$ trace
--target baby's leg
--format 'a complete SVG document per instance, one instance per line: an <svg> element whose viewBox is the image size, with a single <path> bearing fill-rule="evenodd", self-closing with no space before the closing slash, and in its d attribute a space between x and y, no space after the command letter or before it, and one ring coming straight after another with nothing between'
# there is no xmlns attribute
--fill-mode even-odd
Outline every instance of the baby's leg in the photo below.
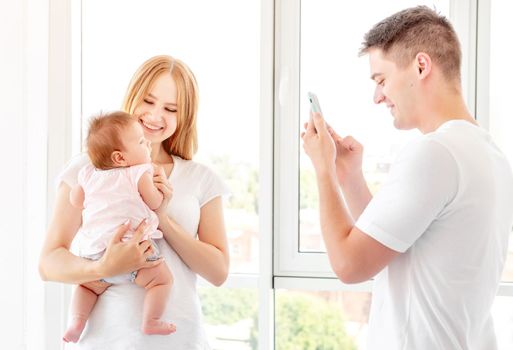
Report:
<svg viewBox="0 0 513 350"><path fill-rule="evenodd" d="M111 284L98 281L82 285L78 285L72 297L71 310L71 319L70 324L63 337L64 342L77 342L85 326L87 320L97 300L98 296L104 292Z"/></svg>
<svg viewBox="0 0 513 350"><path fill-rule="evenodd" d="M142 331L146 334L155 334L166 335L175 332L176 328L173 324L165 322L160 319L164 311L172 284L173 280L171 272L165 263L161 263L153 268L146 268L139 270L134 283L146 289L146 294L144 302Z"/></svg>

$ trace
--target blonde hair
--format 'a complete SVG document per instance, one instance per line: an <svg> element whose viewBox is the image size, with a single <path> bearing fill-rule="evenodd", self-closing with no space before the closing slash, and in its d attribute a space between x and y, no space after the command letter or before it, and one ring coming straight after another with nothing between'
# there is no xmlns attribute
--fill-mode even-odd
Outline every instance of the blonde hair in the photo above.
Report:
<svg viewBox="0 0 513 350"><path fill-rule="evenodd" d="M115 167L111 157L113 152L123 150L123 141L120 134L127 129L132 123L136 123L136 119L130 114L120 111L104 114L93 117L90 121L87 139L87 152L92 163L97 169L107 170Z"/></svg>
<svg viewBox="0 0 513 350"><path fill-rule="evenodd" d="M179 60L167 55L159 55L149 59L141 65L132 78L126 93L122 107L127 113L134 114L135 109L140 105L149 93L153 85L157 78L164 74L169 74L174 79L177 89L177 127L175 133L169 138L162 142L164 148L168 154L177 155L186 160L190 160L196 152L198 147L196 121L197 123L198 95L198 90L196 80L192 72L186 64Z"/></svg>

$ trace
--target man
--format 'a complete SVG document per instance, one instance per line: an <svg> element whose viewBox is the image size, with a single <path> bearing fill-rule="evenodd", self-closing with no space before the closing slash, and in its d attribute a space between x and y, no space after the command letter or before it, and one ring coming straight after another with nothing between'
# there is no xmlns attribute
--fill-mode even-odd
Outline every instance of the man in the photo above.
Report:
<svg viewBox="0 0 513 350"><path fill-rule="evenodd" d="M387 104L397 129L419 129L424 135L403 150L392 167L388 179L373 197L364 180L361 166L363 147L351 137L341 137L327 125L320 114L314 113L302 136L305 150L315 167L319 192L321 228L331 266L338 277L345 283L361 282L376 276L369 325L369 349L487 349L497 348L490 311L501 277L513 221L513 174L505 157L497 148L486 131L480 128L465 106L461 91L460 72L461 51L456 34L448 20L425 6L400 11L374 26L365 36L361 54L369 54L371 77L376 83L374 102Z"/></svg>

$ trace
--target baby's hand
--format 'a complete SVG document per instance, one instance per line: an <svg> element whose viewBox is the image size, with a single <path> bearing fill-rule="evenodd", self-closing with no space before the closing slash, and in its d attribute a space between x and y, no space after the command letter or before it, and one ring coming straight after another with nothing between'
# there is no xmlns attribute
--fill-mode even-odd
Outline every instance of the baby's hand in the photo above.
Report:
<svg viewBox="0 0 513 350"><path fill-rule="evenodd" d="M163 167L153 164L154 170L153 181L155 186L163 195L163 200L160 206L155 211L158 215L166 212L168 204L172 197L173 191L172 187L168 180Z"/></svg>

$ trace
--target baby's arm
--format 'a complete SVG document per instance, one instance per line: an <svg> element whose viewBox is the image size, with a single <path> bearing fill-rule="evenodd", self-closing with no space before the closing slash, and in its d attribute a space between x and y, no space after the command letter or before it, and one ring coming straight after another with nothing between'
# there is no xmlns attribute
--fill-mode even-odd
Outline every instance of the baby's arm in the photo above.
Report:
<svg viewBox="0 0 513 350"><path fill-rule="evenodd" d="M84 191L82 187L83 186L77 185L71 189L69 197L70 197L70 201L73 206L80 209L83 209L84 197Z"/></svg>
<svg viewBox="0 0 513 350"><path fill-rule="evenodd" d="M140 178L138 182L138 190L143 200L148 206L150 209L154 210L158 208L161 204L163 199L163 195L155 186L151 174L146 171Z"/></svg>

